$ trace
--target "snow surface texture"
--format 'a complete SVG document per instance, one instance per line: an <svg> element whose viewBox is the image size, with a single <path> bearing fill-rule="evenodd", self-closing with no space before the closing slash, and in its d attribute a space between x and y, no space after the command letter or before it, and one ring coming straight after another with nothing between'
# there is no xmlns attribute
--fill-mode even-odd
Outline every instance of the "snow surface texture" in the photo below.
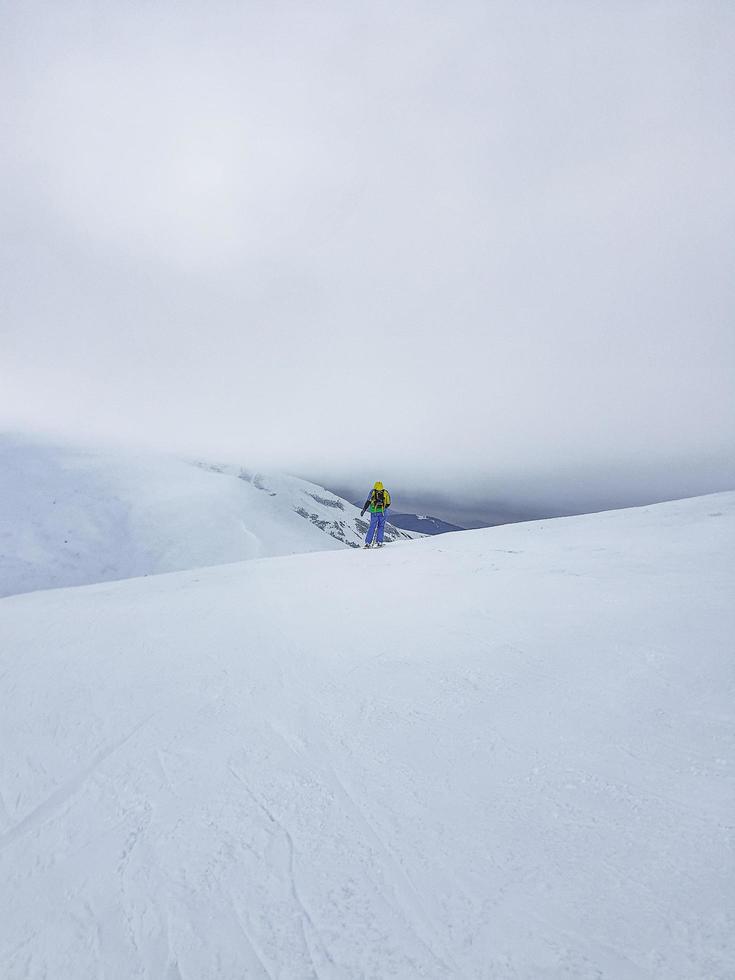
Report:
<svg viewBox="0 0 735 980"><path fill-rule="evenodd" d="M237 468L188 463L174 458L149 454L91 452L41 444L1 436L0 451L0 596L45 588L92 583L271 556L359 546L368 527L355 506L318 486L290 476L251 473ZM412 535L389 528L388 540Z"/></svg>
<svg viewBox="0 0 735 980"><path fill-rule="evenodd" d="M0 791L0 975L6 980L281 978L732 978L735 974L735 895L733 879L735 657L733 604L735 493L639 509L453 534L367 551L308 554L0 600Z"/></svg>

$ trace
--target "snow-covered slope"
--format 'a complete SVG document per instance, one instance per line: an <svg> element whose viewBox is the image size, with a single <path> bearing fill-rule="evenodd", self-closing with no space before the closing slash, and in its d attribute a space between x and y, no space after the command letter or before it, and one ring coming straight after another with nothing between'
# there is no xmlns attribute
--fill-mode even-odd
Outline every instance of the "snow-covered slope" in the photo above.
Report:
<svg viewBox="0 0 735 980"><path fill-rule="evenodd" d="M358 546L367 526L353 505L316 485L289 476L251 473L237 468L185 462L171 457L143 454L81 450L0 436L0 595L68 585L76 585L237 561L253 558ZM391 529L388 537L411 536Z"/></svg>
<svg viewBox="0 0 735 980"><path fill-rule="evenodd" d="M6 980L91 980L139 976L167 980L261 977L300 978L728 978L735 975L735 915L732 841L735 794L734 493L635 510L460 533L367 551L309 554L0 600L0 882L0 975Z"/></svg>

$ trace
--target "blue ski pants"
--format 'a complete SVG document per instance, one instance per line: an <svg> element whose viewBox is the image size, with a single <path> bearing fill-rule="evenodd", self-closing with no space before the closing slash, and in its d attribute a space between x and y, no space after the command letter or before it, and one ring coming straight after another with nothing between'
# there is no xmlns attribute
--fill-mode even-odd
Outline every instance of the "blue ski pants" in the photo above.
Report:
<svg viewBox="0 0 735 980"><path fill-rule="evenodd" d="M382 544L384 539L384 533L386 514L381 512L373 512L370 516L370 523L365 540L366 544L371 544L377 531L377 542Z"/></svg>

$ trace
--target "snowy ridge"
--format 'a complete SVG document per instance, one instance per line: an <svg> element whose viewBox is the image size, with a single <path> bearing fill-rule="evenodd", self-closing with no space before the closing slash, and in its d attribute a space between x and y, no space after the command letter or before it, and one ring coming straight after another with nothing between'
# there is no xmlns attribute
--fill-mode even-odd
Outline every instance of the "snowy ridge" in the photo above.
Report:
<svg viewBox="0 0 735 980"><path fill-rule="evenodd" d="M380 552L346 551L263 560L148 578L17 596L0 600L0 668L4 697L0 728L0 974L6 980L91 980L102 976L166 978L319 977L482 978L609 977L725 980L735 974L732 839L735 753L734 580L735 493L640 509L460 533L393 545Z"/></svg>
<svg viewBox="0 0 735 980"><path fill-rule="evenodd" d="M283 474L264 474L239 467L195 461L195 465L207 471L237 477L273 497L280 497L288 502L288 506L297 514L340 543L352 547L362 546L370 522L360 515L360 508L321 486L299 478ZM399 528L386 521L384 536L386 541L410 540L424 535Z"/></svg>
<svg viewBox="0 0 735 980"><path fill-rule="evenodd" d="M359 546L367 526L354 506L315 484L284 475L250 473L239 468L188 462L162 455L70 449L0 436L0 595L134 577L264 557ZM415 536L390 528L389 539Z"/></svg>

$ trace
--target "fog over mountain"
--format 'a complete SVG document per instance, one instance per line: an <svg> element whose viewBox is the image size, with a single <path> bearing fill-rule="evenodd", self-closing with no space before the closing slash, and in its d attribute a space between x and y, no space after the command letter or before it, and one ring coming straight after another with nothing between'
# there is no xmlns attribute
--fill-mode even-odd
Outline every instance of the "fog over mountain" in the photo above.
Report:
<svg viewBox="0 0 735 980"><path fill-rule="evenodd" d="M443 479L415 481L401 468L389 482L376 468L375 473L390 486L396 510L428 513L466 528L487 526L635 506L723 490L735 484L735 477L730 468L731 458L695 459L670 461L664 465L653 462L612 459L605 465L571 468L529 468L525 474L488 473L450 474ZM366 469L363 481L330 481L328 474L313 474L308 478L329 487L343 497L358 501L372 482Z"/></svg>
<svg viewBox="0 0 735 980"><path fill-rule="evenodd" d="M320 483L368 487L378 478L420 507L456 523L486 522L494 514L565 513L713 491L735 485L735 360L734 5L722 3L414 3L171 3L48 3L0 4L0 217L0 429L148 446L311 476Z"/></svg>

